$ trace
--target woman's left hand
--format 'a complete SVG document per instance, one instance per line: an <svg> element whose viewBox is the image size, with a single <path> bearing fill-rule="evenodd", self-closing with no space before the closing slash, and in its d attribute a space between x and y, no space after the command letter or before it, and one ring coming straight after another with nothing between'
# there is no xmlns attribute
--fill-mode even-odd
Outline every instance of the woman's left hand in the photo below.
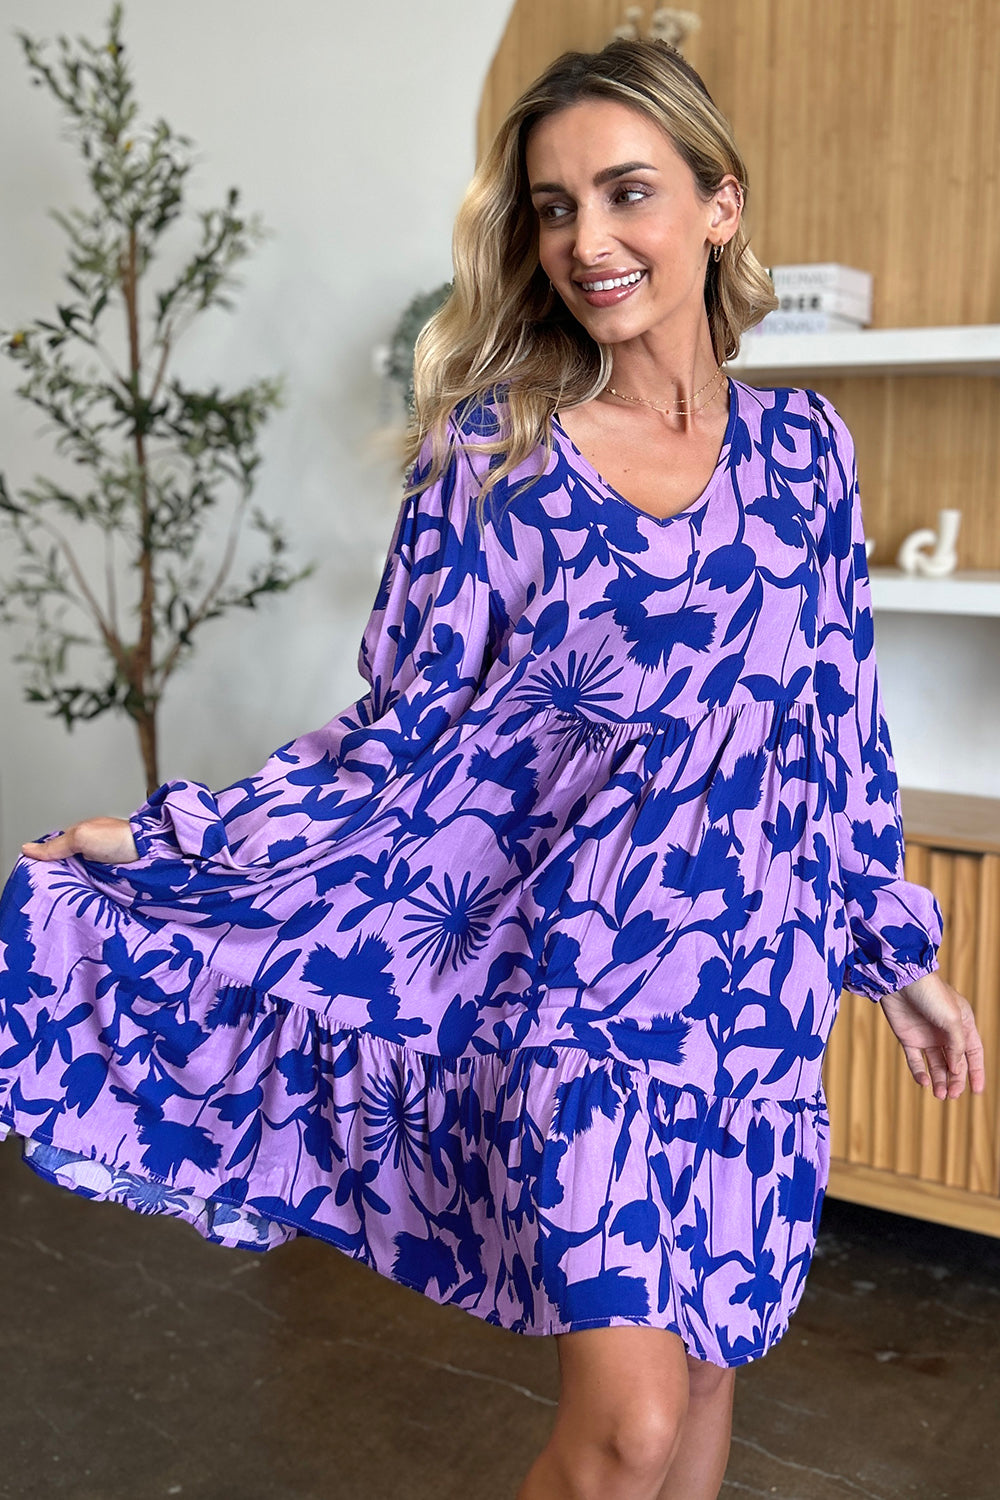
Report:
<svg viewBox="0 0 1000 1500"><path fill-rule="evenodd" d="M955 1098L962 1094L968 1081L974 1094L983 1092L985 1085L983 1046L969 1001L935 971L893 993L881 997L879 1002L889 1024L900 1043L914 1079L923 1087L931 1087L937 1099Z"/></svg>

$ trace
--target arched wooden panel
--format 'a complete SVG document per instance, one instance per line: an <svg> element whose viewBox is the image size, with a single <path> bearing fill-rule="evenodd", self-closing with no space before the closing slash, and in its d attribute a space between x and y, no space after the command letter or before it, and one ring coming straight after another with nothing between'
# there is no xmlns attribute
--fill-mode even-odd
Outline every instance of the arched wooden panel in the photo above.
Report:
<svg viewBox="0 0 1000 1500"><path fill-rule="evenodd" d="M684 0L703 23L685 44L685 52L732 123L750 175L748 215L754 249L763 264L832 260L871 271L874 278L873 327L1000 322L1000 178L995 165L1000 131L1000 9L996 0L958 0L946 8L933 0L827 0L822 5L787 0ZM941 506L962 509L958 568L1000 568L1000 381L987 377L823 378L821 388L838 405L856 438L867 531L878 544L874 562L890 563L908 531L934 522ZM624 15L624 0L517 0L484 87L479 120L479 143L488 142L513 99L552 58L565 49L602 47Z"/></svg>

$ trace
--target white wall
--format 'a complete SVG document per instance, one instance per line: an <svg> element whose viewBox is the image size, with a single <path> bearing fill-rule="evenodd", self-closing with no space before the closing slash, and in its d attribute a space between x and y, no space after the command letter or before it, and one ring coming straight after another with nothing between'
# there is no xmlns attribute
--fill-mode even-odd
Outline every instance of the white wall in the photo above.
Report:
<svg viewBox="0 0 1000 1500"><path fill-rule="evenodd" d="M235 311L209 314L179 346L176 372L194 385L218 380L227 390L264 375L287 374L287 405L264 428L257 501L286 519L296 559L318 558L316 575L252 613L241 610L206 626L193 663L172 681L162 712L160 779L180 774L219 788L256 770L278 744L331 718L365 689L354 662L377 583L372 557L384 554L397 505L399 479L365 452L383 413L371 356L413 294L450 278L450 225L474 163L475 117L481 86L510 9L510 0L298 0L292 8L264 0L175 0L168 6L130 0L123 29L145 121L161 116L196 142L198 163L188 179L190 202L199 209L221 204L230 184L240 187L242 208L259 212L275 234L242 265ZM53 316L56 299L66 301L64 235L46 215L49 207L90 206L82 165L48 89L31 87L16 30L37 38L105 35L111 0L4 0L0 51L0 327ZM23 699L11 631L0 629L0 863L6 873L23 840L100 811L126 816L145 796L129 721L109 715L68 732ZM13 394L19 367L0 360L0 467L15 490L39 473L60 475L41 416Z"/></svg>
<svg viewBox="0 0 1000 1500"><path fill-rule="evenodd" d="M264 374L287 373L288 405L265 426L258 500L286 518L297 558L320 560L315 576L251 614L240 612L205 627L194 662L171 682L162 714L161 777L188 776L218 789L256 769L279 743L334 716L364 689L354 662L375 587L373 556L383 554L397 504L398 479L366 456L366 440L380 421L380 384L372 372L371 347L386 337L410 295L449 278L451 221L474 162L474 120L481 84L510 9L510 0L299 0L291 11L268 0L176 0L169 6L131 0L124 22L145 119L162 115L196 142L200 160L189 180L190 201L200 208L220 203L230 183L276 233L243 265L235 312L213 314L182 343L176 369L193 383L217 380L229 388ZM4 0L0 57L0 326L47 316L65 295L63 234L47 216L49 207L88 202L80 165L47 89L31 87L15 32L102 36L111 0ZM876 629L884 696L902 783L1000 796L1000 621L879 614ZM108 716L71 733L22 700L12 633L0 629L0 863L6 872L22 840L101 811L126 816L145 794L128 721ZM0 468L15 489L40 473L58 474L40 418L13 394L18 368L0 362Z"/></svg>
<svg viewBox="0 0 1000 1500"><path fill-rule="evenodd" d="M916 614L888 611L875 614L875 641L886 715L901 785L1000 798L1000 618Z"/></svg>

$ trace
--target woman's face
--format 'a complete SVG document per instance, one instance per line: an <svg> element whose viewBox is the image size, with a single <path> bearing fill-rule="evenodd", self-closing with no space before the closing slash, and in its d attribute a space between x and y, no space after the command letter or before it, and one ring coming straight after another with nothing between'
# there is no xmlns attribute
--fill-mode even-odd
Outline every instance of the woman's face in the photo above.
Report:
<svg viewBox="0 0 1000 1500"><path fill-rule="evenodd" d="M597 342L614 343L636 338L669 321L677 329L689 317L704 316L704 285L707 260L714 240L728 239L738 224L738 179L728 175L708 203L699 198L692 172L664 131L645 115L614 100L595 98L570 105L542 119L531 130L526 145L526 171L537 220L540 264L568 308ZM602 288L598 284L610 281L624 284Z"/></svg>

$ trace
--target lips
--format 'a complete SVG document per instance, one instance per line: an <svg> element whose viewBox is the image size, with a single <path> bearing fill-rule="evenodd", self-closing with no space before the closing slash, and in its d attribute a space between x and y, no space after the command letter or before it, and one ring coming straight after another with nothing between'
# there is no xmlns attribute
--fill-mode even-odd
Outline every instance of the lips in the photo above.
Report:
<svg viewBox="0 0 1000 1500"><path fill-rule="evenodd" d="M644 284L648 273L643 268L621 268L623 269L605 271L599 276L590 277L585 281L577 279L576 284L585 300L591 305L597 307L611 306L625 300Z"/></svg>

